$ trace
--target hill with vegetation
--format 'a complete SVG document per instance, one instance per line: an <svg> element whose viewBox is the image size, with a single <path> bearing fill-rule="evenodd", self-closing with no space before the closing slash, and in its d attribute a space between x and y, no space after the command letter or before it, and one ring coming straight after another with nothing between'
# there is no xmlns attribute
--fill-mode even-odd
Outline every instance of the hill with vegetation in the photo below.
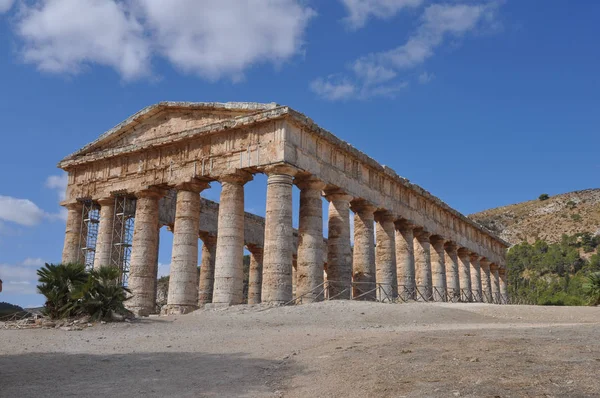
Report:
<svg viewBox="0 0 600 398"><path fill-rule="evenodd" d="M551 243L557 243L561 242L563 234L570 236L577 234L588 233L595 235L600 234L600 189L590 189L551 196L543 194L537 199L526 202L491 209L470 215L469 217L483 225L513 245L523 242L534 243L539 240Z"/></svg>

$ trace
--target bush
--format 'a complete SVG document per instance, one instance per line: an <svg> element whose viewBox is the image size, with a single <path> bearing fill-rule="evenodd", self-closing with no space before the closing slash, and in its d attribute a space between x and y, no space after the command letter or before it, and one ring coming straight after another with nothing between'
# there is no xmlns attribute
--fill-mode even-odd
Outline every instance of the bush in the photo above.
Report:
<svg viewBox="0 0 600 398"><path fill-rule="evenodd" d="M588 304L593 306L600 305L600 272L596 272L589 275L587 279L583 285L583 289L589 300Z"/></svg>
<svg viewBox="0 0 600 398"><path fill-rule="evenodd" d="M580 222L582 219L582 218L580 214L572 214L571 216L572 220L576 222Z"/></svg>
<svg viewBox="0 0 600 398"><path fill-rule="evenodd" d="M67 317L88 315L94 320L110 320L117 314L123 316L131 315L124 305L130 292L119 283L120 270L115 267L105 267L87 272L84 265L78 264L47 264L38 271L39 280L38 291L46 297L46 302L44 306L44 313L54 319Z"/></svg>
<svg viewBox="0 0 600 398"><path fill-rule="evenodd" d="M548 194L544 193L545 194L541 194L538 198L540 201L544 201L549 199L551 197Z"/></svg>

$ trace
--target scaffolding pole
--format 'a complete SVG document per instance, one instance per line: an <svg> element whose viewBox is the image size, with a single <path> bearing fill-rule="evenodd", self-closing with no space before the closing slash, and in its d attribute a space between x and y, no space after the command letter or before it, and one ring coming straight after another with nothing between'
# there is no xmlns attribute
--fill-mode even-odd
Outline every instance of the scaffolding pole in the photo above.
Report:
<svg viewBox="0 0 600 398"><path fill-rule="evenodd" d="M111 239L112 244L111 253L111 265L117 267L121 270L120 282L127 287L130 265L131 250L133 235L133 228L135 212L135 199L123 194L117 194L115 198L112 238Z"/></svg>
<svg viewBox="0 0 600 398"><path fill-rule="evenodd" d="M80 250L77 262L85 265L86 269L91 270L93 266L95 254L98 230L99 216L99 206L90 199L86 199L81 201L83 205L82 210L82 218L81 233L79 243Z"/></svg>

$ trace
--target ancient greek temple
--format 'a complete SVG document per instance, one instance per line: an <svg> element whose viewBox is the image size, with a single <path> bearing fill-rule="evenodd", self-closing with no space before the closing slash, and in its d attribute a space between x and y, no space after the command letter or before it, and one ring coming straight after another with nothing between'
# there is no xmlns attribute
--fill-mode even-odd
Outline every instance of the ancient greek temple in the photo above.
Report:
<svg viewBox="0 0 600 398"><path fill-rule="evenodd" d="M118 266L122 271L122 281L133 292L127 306L139 316L155 313L160 228L166 226L173 234L172 256L166 313L186 313L208 303L223 305L258 303L284 304L312 302L327 299L349 299L390 301L459 301L506 302L507 292L505 253L509 244L427 192L315 124L311 119L288 107L275 104L241 103L192 103L164 102L145 108L58 163L69 175L65 202L68 215L62 263L86 263L89 267ZM259 172L267 175L265 219L244 212L244 186ZM220 203L207 201L200 195L214 184L221 184ZM292 186L299 188L298 231L293 228ZM245 296L243 258L245 248L251 255L247 292ZM323 199L328 202L328 214L323 215ZM323 217L327 217L327 237L324 233ZM351 214L354 218L354 233L351 237ZM199 257L202 268L198 278ZM203 242L200 257L199 240Z"/></svg>

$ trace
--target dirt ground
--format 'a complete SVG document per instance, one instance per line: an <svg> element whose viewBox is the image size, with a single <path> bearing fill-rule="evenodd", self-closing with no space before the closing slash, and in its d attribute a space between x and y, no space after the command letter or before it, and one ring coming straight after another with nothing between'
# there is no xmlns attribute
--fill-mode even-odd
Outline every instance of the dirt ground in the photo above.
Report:
<svg viewBox="0 0 600 398"><path fill-rule="evenodd" d="M404 397L600 397L600 308L501 306L481 304L387 304L343 301L331 301L292 307L237 306L228 308L200 310L185 316L153 317L130 323L96 325L81 331L66 331L58 329L6 330L0 326L0 397L60 397L79 396L146 397Z"/></svg>

